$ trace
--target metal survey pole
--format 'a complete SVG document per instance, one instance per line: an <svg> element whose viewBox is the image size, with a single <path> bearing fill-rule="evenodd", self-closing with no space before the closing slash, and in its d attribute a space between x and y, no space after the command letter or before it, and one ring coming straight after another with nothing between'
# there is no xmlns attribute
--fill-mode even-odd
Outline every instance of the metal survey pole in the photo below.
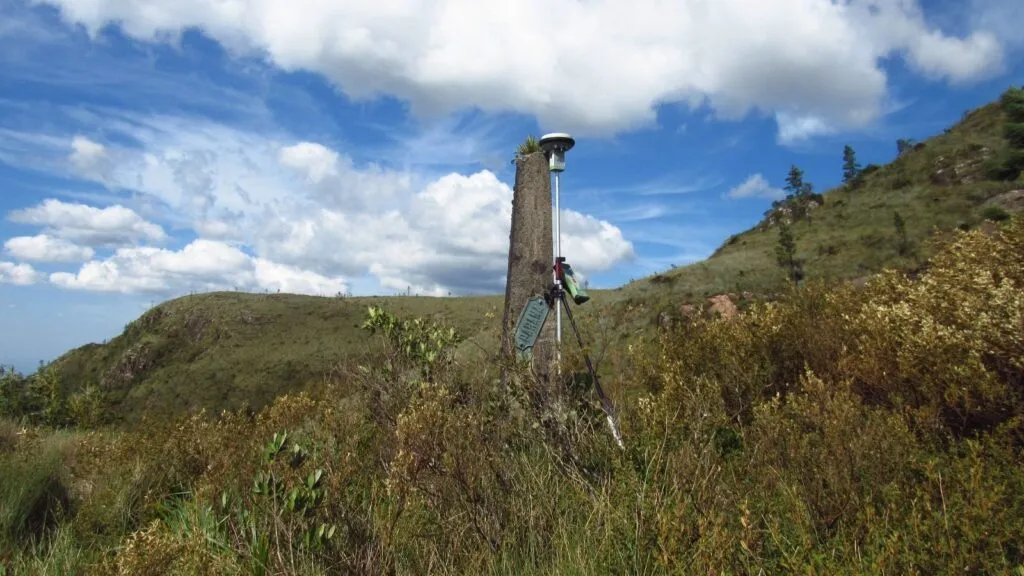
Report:
<svg viewBox="0 0 1024 576"><path fill-rule="evenodd" d="M547 154L549 161L549 171L554 174L554 211L555 235L553 275L553 280L555 288L561 288L561 280L558 273L562 256L560 244L560 174L565 168L565 152L571 149L575 143L574 139L567 133L551 133L543 136L539 142L541 149ZM560 371L561 353L561 309L562 303L560 299L555 301L556 310L556 359L557 365Z"/></svg>
<svg viewBox="0 0 1024 576"><path fill-rule="evenodd" d="M555 219L555 236L554 281L556 287L561 288L561 280L558 275L558 268L562 254L560 244L560 171L554 171ZM561 355L561 310L562 302L559 298L556 302L556 359L558 368L560 371Z"/></svg>

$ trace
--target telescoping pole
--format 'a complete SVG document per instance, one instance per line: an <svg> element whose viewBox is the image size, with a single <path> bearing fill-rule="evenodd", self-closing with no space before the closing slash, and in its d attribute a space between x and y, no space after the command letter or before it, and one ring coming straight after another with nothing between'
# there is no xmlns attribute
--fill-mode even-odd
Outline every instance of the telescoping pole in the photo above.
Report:
<svg viewBox="0 0 1024 576"><path fill-rule="evenodd" d="M547 156L549 163L549 171L554 173L554 217L555 239L553 249L554 254L553 285L556 289L560 289L562 285L560 274L561 252L560 215L560 174L565 168L565 153L574 146L575 141L568 133L549 133L540 138L539 145ZM562 306L560 301L556 300L556 367L560 375L561 349L561 318Z"/></svg>
<svg viewBox="0 0 1024 576"><path fill-rule="evenodd" d="M561 252L560 241L560 173L556 171L554 175L555 189L555 233L556 237L555 246L555 255L553 271L554 277L554 284L561 289L561 280L558 273L559 271ZM556 302L556 358L558 370L560 374L561 352L561 307L562 303L559 298Z"/></svg>

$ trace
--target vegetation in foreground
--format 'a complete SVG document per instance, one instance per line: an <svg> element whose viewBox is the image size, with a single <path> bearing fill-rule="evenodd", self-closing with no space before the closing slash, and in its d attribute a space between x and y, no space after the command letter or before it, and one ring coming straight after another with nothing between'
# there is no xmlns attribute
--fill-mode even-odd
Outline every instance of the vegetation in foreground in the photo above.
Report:
<svg viewBox="0 0 1024 576"><path fill-rule="evenodd" d="M990 233L959 230L916 280L889 270L862 286L811 281L771 303L757 303L733 319L696 316L661 334L657 346L634 346L613 385L622 420L625 451L611 441L587 382L573 378L548 388L519 371L507 389L497 387L497 362L461 364L452 353L457 337L442 325L398 318L376 307L362 326L375 335L370 359L317 390L279 398L258 413L234 412L155 421L135 431L51 429L5 418L0 428L0 571L17 574L207 574L458 573L511 574L669 573L1024 574L1024 469L1020 465L1024 440L1024 217L1017 216ZM566 374L580 373L580 358L570 357Z"/></svg>

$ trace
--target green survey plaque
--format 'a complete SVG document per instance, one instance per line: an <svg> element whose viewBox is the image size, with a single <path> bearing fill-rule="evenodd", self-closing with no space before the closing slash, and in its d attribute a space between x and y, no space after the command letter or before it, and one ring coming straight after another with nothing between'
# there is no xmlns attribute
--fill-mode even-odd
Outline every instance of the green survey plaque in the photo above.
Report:
<svg viewBox="0 0 1024 576"><path fill-rule="evenodd" d="M540 334L549 312L549 308L546 300L538 295L528 300L522 311L517 324L515 334L515 346L521 355L529 355Z"/></svg>

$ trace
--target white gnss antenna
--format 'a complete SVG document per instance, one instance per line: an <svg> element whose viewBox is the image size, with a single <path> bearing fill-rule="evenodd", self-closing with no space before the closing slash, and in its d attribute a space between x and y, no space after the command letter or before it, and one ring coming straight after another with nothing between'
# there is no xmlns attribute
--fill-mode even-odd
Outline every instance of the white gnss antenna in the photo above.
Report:
<svg viewBox="0 0 1024 576"><path fill-rule="evenodd" d="M568 133L549 133L540 138L539 145L549 159L549 171L554 174L554 206L555 236L553 277L555 286L561 289L561 284L558 269L561 261L560 232L560 173L565 170L565 152L573 148L575 141ZM560 368L561 356L561 300L556 300L556 338L557 362Z"/></svg>

